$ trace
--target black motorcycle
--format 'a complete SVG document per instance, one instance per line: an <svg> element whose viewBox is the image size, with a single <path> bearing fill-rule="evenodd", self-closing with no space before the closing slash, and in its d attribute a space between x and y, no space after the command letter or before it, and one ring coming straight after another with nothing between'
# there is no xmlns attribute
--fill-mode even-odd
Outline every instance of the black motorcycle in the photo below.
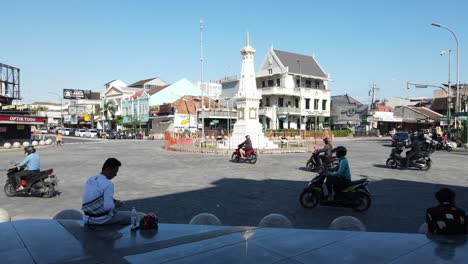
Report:
<svg viewBox="0 0 468 264"><path fill-rule="evenodd" d="M430 157L431 152L426 150L420 152L412 158L409 164L409 168L415 168L419 169L423 171L428 171L432 165L432 161ZM398 167L406 167L406 157L402 157L403 148L400 146L396 146L398 147L393 148L389 158L387 160L385 165L389 168L394 169Z"/></svg>
<svg viewBox="0 0 468 264"><path fill-rule="evenodd" d="M302 206L306 208L314 208L319 204L323 206L348 207L360 212L366 211L371 205L372 200L370 192L367 187L368 181L367 179L363 179L355 181L351 181L351 183L340 191L335 194L334 200L328 201L324 194L323 187L326 177L325 173L322 172L310 181L308 185L301 194L299 199Z"/></svg>
<svg viewBox="0 0 468 264"><path fill-rule="evenodd" d="M54 196L58 180L54 174L53 176L53 169L50 169L37 172L31 172L31 174L22 177L21 183L24 188L22 191L16 191L17 188L16 183L14 178L14 174L19 171L22 171L23 169L18 170L15 166L15 168L10 168L7 172L7 179L4 187L4 191L7 197L13 197L18 195L18 194L37 195L44 198L50 198Z"/></svg>

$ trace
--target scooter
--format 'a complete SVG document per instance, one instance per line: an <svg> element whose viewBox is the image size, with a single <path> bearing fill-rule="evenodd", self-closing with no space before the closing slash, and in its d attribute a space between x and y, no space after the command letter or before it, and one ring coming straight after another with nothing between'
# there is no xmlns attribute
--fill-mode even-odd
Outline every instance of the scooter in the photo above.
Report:
<svg viewBox="0 0 468 264"><path fill-rule="evenodd" d="M255 149L251 149L247 151L244 155L244 158L241 158L240 152L240 148L237 148L231 157L231 161L235 162L239 162L238 163L242 161L249 162L252 164L255 164L257 160L257 150Z"/></svg>
<svg viewBox="0 0 468 264"><path fill-rule="evenodd" d="M453 149L451 145L448 141L440 141L442 142L438 142L437 141L436 150L446 150L447 152L451 152Z"/></svg>
<svg viewBox="0 0 468 264"><path fill-rule="evenodd" d="M6 182L4 186L4 191L7 197L12 197L16 196L19 194L34 195L38 195L44 198L49 198L53 197L55 193L55 189L58 185L58 181L57 177L53 173L53 169L50 169L37 172L33 172L30 174L22 177L21 184L24 188L22 191L16 191L17 187L15 182L14 175L15 173L24 170L22 169L18 170L15 166L14 168L10 168L7 172L7 178Z"/></svg>
<svg viewBox="0 0 468 264"><path fill-rule="evenodd" d="M413 157L409 164L409 168L415 168L419 169L423 171L428 171L432 165L432 161L430 157L431 151L420 151L417 155ZM404 157L400 154L404 151L402 147L396 146L392 151L389 158L387 159L386 164L387 168L395 169L399 167L406 167L406 157Z"/></svg>
<svg viewBox="0 0 468 264"><path fill-rule="evenodd" d="M344 207L352 208L356 211L361 212L368 210L371 205L372 201L370 192L366 185L370 182L366 179L363 179L351 182L348 186L336 193L333 201L329 201L324 194L323 187L326 176L325 172L323 170L319 175L312 179L304 189L300 195L299 200L301 204L304 208L314 208L319 204L323 206Z"/></svg>
<svg viewBox="0 0 468 264"><path fill-rule="evenodd" d="M338 165L338 158L335 156L331 156L329 157L324 161L320 165L317 161L320 157L319 158L319 153L320 149L315 149L308 161L307 160L306 167L311 171L317 171L322 170L333 167L333 166Z"/></svg>

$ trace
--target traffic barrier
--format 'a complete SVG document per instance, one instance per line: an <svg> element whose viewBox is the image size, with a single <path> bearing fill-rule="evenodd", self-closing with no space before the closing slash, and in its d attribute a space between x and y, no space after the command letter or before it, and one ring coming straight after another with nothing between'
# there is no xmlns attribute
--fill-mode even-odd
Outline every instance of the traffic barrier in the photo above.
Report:
<svg viewBox="0 0 468 264"><path fill-rule="evenodd" d="M6 149L8 149L12 147L11 143L7 143L9 142L5 143L4 143L3 147Z"/></svg>

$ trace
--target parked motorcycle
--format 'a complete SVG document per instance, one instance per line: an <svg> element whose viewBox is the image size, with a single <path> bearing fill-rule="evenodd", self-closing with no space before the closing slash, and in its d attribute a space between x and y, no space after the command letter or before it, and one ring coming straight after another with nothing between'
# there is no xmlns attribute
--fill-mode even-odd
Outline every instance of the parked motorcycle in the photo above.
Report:
<svg viewBox="0 0 468 264"><path fill-rule="evenodd" d="M31 174L22 177L21 184L24 188L22 191L17 192L16 189L17 189L14 177L14 174L19 171L24 170L22 169L18 170L15 166L15 168L10 168L7 172L7 179L4 188L5 195L9 197L13 197L19 194L35 195L39 195L43 198L49 198L53 197L55 193L55 189L58 184L58 179L53 173L53 169L44 170L39 172L32 172Z"/></svg>
<svg viewBox="0 0 468 264"><path fill-rule="evenodd" d="M251 149L246 152L244 156L244 158L241 158L240 152L240 148L237 148L231 157L231 161L237 162L246 161L244 162L249 162L253 164L255 164L257 160L257 150L255 149Z"/></svg>
<svg viewBox="0 0 468 264"><path fill-rule="evenodd" d="M436 146L436 150L446 150L447 152L451 152L453 149L450 143L451 142L445 141L439 141L441 142L437 142Z"/></svg>
<svg viewBox="0 0 468 264"><path fill-rule="evenodd" d="M366 179L363 179L355 181L351 181L350 185L335 194L335 199L329 202L324 194L323 188L326 175L324 172L320 172L319 175L312 179L304 189L300 195L299 201L304 208L314 208L319 204L323 206L346 207L354 209L355 211L362 212L368 210L372 201L370 192L366 185L370 182Z"/></svg>
<svg viewBox="0 0 468 264"><path fill-rule="evenodd" d="M328 157L324 162L323 160L321 165L317 161L320 157L319 158L319 153L320 149L315 149L308 161L307 160L306 167L311 171L317 171L332 167L336 165L338 165L338 159L336 156L332 156Z"/></svg>
<svg viewBox="0 0 468 264"><path fill-rule="evenodd" d="M420 151L417 155L413 157L409 164L409 168L416 168L421 170L426 171L430 169L432 165L432 161L430 157L431 151ZM406 157L404 157L400 154L403 152L403 147L398 146L393 148L389 158L387 160L385 165L389 168L394 169L398 167L406 167Z"/></svg>

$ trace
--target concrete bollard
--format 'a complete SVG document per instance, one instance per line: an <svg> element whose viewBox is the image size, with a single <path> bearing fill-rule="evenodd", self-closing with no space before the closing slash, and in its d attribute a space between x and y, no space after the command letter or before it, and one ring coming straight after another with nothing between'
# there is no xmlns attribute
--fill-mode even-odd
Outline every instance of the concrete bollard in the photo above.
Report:
<svg viewBox="0 0 468 264"><path fill-rule="evenodd" d="M46 139L45 142L46 145L48 145L52 144L52 140L50 139Z"/></svg>
<svg viewBox="0 0 468 264"><path fill-rule="evenodd" d="M23 142L22 145L23 147L27 147L31 144L28 142Z"/></svg>
<svg viewBox="0 0 468 264"><path fill-rule="evenodd" d="M38 142L37 141L33 141L32 144L32 146L37 146L38 144Z"/></svg>
<svg viewBox="0 0 468 264"><path fill-rule="evenodd" d="M39 143L40 146L44 146L45 145L45 141L44 140L40 140Z"/></svg>
<svg viewBox="0 0 468 264"><path fill-rule="evenodd" d="M13 148L18 148L22 145L18 142L14 142L13 144Z"/></svg>
<svg viewBox="0 0 468 264"><path fill-rule="evenodd" d="M11 143L7 143L9 142L5 143L4 143L3 147L6 149L8 149L12 147Z"/></svg>
<svg viewBox="0 0 468 264"><path fill-rule="evenodd" d="M422 223L418 229L418 233L421 234L427 234L428 230L428 228L427 223L423 223L423 225Z"/></svg>
<svg viewBox="0 0 468 264"><path fill-rule="evenodd" d="M81 211L74 209L66 209L57 213L53 218L53 219L58 220L56 219L74 220L81 220L83 219L83 215L81 212Z"/></svg>
<svg viewBox="0 0 468 264"><path fill-rule="evenodd" d="M262 218L258 225L258 227L263 227L282 228L293 228L293 226L291 222L288 218L283 215L279 214L270 214Z"/></svg>
<svg viewBox="0 0 468 264"><path fill-rule="evenodd" d="M11 218L6 210L2 208L0 208L0 223L9 222L11 221Z"/></svg>
<svg viewBox="0 0 468 264"><path fill-rule="evenodd" d="M195 216L190 220L189 224L196 225L215 225L220 226L221 224L221 222L215 215L207 213L202 213Z"/></svg>
<svg viewBox="0 0 468 264"><path fill-rule="evenodd" d="M342 216L337 218L332 221L329 227L330 230L334 230L355 231L361 231L365 232L366 228L364 224L358 219L354 217L350 216Z"/></svg>

